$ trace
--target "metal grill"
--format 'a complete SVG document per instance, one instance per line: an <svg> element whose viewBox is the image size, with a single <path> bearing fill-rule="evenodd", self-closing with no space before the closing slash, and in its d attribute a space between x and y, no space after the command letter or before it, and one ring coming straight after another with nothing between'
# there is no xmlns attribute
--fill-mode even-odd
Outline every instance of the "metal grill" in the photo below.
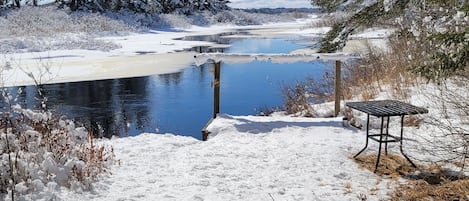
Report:
<svg viewBox="0 0 469 201"><path fill-rule="evenodd" d="M355 109L377 117L394 116L421 114L428 113L427 109L419 107L406 103L398 101L392 100L381 100L379 101L353 102L346 103L346 107L347 106Z"/></svg>
<svg viewBox="0 0 469 201"><path fill-rule="evenodd" d="M382 100L378 101L352 102L346 103L346 107L347 106L362 112L367 113L366 138L366 142L365 147L354 156L355 159L359 155L368 147L369 138L379 143L378 155L375 166L375 173L378 167L381 153L382 144L384 144L385 150L385 154L388 155L388 143L395 142L400 142L400 151L405 158L415 167L417 167L403 151L402 143L403 137L404 116L407 115L421 114L428 113L427 109L411 105L407 103L402 102L393 100ZM389 133L389 126L390 116L401 116L401 123L400 136L394 136ZM370 134L369 129L370 115L372 115L381 118L381 123L380 132L377 134ZM384 123L386 118L386 126Z"/></svg>

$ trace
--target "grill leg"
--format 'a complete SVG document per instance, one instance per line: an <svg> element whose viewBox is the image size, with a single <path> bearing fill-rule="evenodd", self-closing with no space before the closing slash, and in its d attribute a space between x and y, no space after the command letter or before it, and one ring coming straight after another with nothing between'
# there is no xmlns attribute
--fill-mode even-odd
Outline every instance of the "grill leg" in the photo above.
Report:
<svg viewBox="0 0 469 201"><path fill-rule="evenodd" d="M369 136L369 120L370 116L371 115L367 114L367 118L366 133L366 142L365 147L354 156L355 159L358 156L367 148L369 139L368 140Z"/></svg>
<svg viewBox="0 0 469 201"><path fill-rule="evenodd" d="M381 123L380 134L379 147L376 163L374 172L376 173L379 163L380 158L381 150L383 139L383 131L384 121L384 117L381 117Z"/></svg>
<svg viewBox="0 0 469 201"><path fill-rule="evenodd" d="M401 153L414 168L416 168L416 166L410 159L403 151L403 130L404 116L405 116L404 114L401 118L401 126L400 141L400 149Z"/></svg>
<svg viewBox="0 0 469 201"><path fill-rule="evenodd" d="M389 132L389 124L390 118L388 115L387 120L386 129L385 144L385 155L388 155L388 141L387 143Z"/></svg>

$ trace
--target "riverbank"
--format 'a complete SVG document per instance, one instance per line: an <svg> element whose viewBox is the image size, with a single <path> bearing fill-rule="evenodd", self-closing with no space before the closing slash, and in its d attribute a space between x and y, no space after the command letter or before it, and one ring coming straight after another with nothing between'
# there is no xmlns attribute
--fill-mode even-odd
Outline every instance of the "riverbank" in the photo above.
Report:
<svg viewBox="0 0 469 201"><path fill-rule="evenodd" d="M125 36L98 38L101 40L118 44L120 48L106 52L95 50L74 50L21 53L3 55L1 63L9 63L8 68L2 72L3 86L17 86L34 84L31 74L43 84L95 80L143 76L155 74L164 74L177 72L192 65L195 52L185 51L188 49L199 46L218 47L221 45L205 41L188 41L179 39L187 36L210 35L228 32L242 32L248 34L228 36L232 37L276 37L284 35L305 35L305 31L310 30L310 34L316 34L320 37L327 29L304 28L311 22L320 19L316 16L311 16L311 18L298 20L294 22L249 26L218 25L207 27L194 26L182 31L152 31L145 33L135 33Z"/></svg>

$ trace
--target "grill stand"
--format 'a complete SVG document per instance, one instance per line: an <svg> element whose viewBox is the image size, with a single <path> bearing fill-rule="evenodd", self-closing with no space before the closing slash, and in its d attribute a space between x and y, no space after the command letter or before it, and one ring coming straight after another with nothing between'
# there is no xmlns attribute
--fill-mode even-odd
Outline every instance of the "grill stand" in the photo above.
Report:
<svg viewBox="0 0 469 201"><path fill-rule="evenodd" d="M403 141L402 143L403 135L403 131L404 119L405 115L401 115L401 124L400 137L397 137L389 134L389 127L390 117L388 116L382 116L381 118L381 122L380 133L378 134L370 134L369 131L369 124L370 114L367 114L367 117L366 136L367 134L365 147L354 156L354 158L355 158L361 154L368 147L369 139L371 139L378 142L379 144L378 154L375 166L375 168L374 172L376 173L378 167L383 143L385 144L385 155L389 154L388 153L388 143L393 142L399 142L400 144L400 152L412 166L416 168L416 166L410 159L403 151ZM384 129L384 120L386 117L386 128L385 133L383 133Z"/></svg>

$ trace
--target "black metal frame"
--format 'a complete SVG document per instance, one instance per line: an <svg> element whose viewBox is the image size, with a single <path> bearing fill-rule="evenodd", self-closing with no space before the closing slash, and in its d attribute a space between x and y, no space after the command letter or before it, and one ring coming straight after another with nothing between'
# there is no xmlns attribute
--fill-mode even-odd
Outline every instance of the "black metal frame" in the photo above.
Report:
<svg viewBox="0 0 469 201"><path fill-rule="evenodd" d="M380 155L381 157L382 144L384 143L385 150L385 154L388 155L388 143L400 142L400 151L401 153L413 167L417 167L404 152L403 149L403 142L404 120L405 115L418 114L428 113L428 110L424 108L420 108L409 104L397 101L389 100L385 100L383 101L376 101L354 102L347 103L346 105L357 110L367 113L366 138L366 143L364 148L357 153L354 157L355 158L361 154L367 148L369 143L369 138L379 143L378 155L377 158L374 172L376 172L379 165ZM389 134L389 124L391 116L401 116L401 124L400 137ZM369 128L370 116L371 115L381 118L380 134L370 134ZM384 131L384 123L386 117L386 128Z"/></svg>
<svg viewBox="0 0 469 201"><path fill-rule="evenodd" d="M405 114L401 116L401 126L400 137L394 136L390 134L389 133L389 126L390 116L383 116L381 118L381 124L380 133L378 134L369 134L369 124L370 114L367 114L367 125L366 136L367 134L365 147L354 156L354 158L355 158L361 154L367 148L369 143L369 139L371 139L379 143L378 155L377 158L374 172L376 172L379 165L379 163L383 142L385 145L385 155L389 154L388 153L388 143L393 142L400 142L400 151L401 153L413 167L417 167L403 151L403 141L402 143L403 135L403 126ZM384 118L386 117L387 118L386 123L386 128L385 133L383 133L384 127ZM387 139L390 138L392 139Z"/></svg>

